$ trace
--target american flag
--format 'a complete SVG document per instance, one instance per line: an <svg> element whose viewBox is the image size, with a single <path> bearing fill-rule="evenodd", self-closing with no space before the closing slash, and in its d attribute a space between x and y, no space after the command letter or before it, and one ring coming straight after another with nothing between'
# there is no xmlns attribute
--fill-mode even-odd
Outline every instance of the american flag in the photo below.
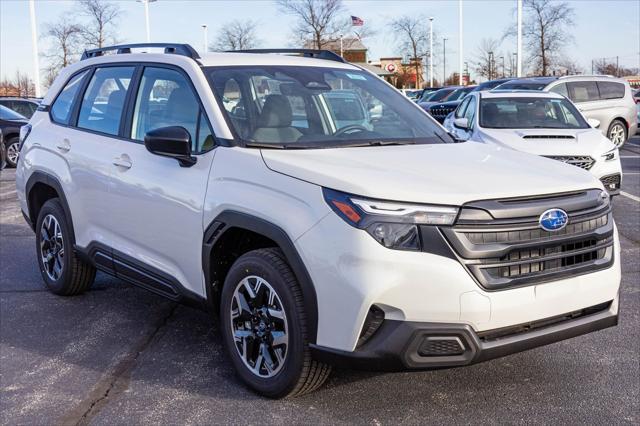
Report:
<svg viewBox="0 0 640 426"><path fill-rule="evenodd" d="M364 24L364 20L356 16L351 16L352 24L352 26L363 26Z"/></svg>

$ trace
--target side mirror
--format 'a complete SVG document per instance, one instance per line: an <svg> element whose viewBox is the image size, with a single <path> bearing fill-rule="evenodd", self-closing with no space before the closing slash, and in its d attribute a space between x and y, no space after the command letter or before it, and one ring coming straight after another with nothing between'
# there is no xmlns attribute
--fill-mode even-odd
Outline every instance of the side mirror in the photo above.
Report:
<svg viewBox="0 0 640 426"><path fill-rule="evenodd" d="M156 155L177 159L181 167L192 167L196 162L198 158L191 156L191 137L188 131L184 128L180 126L170 126L152 130L146 133L144 139L144 144L148 151Z"/></svg>
<svg viewBox="0 0 640 426"><path fill-rule="evenodd" d="M455 127L466 130L469 129L469 120L465 117L461 117L463 118L455 118L453 124Z"/></svg>
<svg viewBox="0 0 640 426"><path fill-rule="evenodd" d="M588 117L587 122L592 128L599 128L600 124L600 121L596 119L590 118L589 119Z"/></svg>

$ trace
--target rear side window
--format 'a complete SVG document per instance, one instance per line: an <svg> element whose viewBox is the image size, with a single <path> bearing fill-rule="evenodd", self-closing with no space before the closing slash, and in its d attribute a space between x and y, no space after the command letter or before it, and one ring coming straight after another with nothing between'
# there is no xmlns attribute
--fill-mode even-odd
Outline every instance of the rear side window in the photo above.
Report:
<svg viewBox="0 0 640 426"><path fill-rule="evenodd" d="M595 101L599 100L599 95L598 88L595 81L582 81L578 82L573 82L567 83L570 91L570 99L574 102L578 103L583 102Z"/></svg>
<svg viewBox="0 0 640 426"><path fill-rule="evenodd" d="M549 89L550 93L551 92L557 93L566 97L569 98L569 94L568 91L567 86L565 83L561 83Z"/></svg>
<svg viewBox="0 0 640 426"><path fill-rule="evenodd" d="M72 77L59 94L51 107L51 116L53 121L60 124L68 125L70 118L74 99L80 88L83 77L87 74L87 70Z"/></svg>
<svg viewBox="0 0 640 426"><path fill-rule="evenodd" d="M84 94L78 118L77 127L112 135L118 134L127 91L134 71L134 67L107 67L96 69Z"/></svg>
<svg viewBox="0 0 640 426"><path fill-rule="evenodd" d="M625 94L625 88L624 84L613 82L598 81L597 84L599 91L601 99L616 99L623 98Z"/></svg>

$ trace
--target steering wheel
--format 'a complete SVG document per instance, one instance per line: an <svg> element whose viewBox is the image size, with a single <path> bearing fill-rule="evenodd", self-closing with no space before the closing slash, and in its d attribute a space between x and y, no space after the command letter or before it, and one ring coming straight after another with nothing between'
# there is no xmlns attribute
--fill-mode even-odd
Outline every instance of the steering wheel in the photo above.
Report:
<svg viewBox="0 0 640 426"><path fill-rule="evenodd" d="M368 131L370 130L365 127L360 125L354 124L340 128L337 131L333 133L333 136L340 136L340 135L352 133L356 131Z"/></svg>

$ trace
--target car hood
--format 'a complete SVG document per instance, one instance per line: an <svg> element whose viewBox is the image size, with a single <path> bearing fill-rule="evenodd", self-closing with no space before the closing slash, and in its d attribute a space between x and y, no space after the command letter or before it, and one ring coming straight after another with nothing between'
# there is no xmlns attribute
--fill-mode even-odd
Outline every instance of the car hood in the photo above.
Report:
<svg viewBox="0 0 640 426"><path fill-rule="evenodd" d="M456 107L460 104L462 100L453 100L455 101L440 102L436 102L430 103L429 107L441 107L439 106L446 107Z"/></svg>
<svg viewBox="0 0 640 426"><path fill-rule="evenodd" d="M475 200L549 194L601 187L600 183L588 172L563 163L493 145L473 143L454 144L412 145L299 150L262 150L263 160L271 170L325 187L357 195L380 199L411 202L458 205Z"/></svg>
<svg viewBox="0 0 640 426"><path fill-rule="evenodd" d="M521 130L507 129L489 129L481 129L483 142L493 143L536 155L551 156L576 155L589 155L595 159L605 152L614 149L615 145L602 135L600 130L591 128L575 130L567 129L525 129Z"/></svg>

